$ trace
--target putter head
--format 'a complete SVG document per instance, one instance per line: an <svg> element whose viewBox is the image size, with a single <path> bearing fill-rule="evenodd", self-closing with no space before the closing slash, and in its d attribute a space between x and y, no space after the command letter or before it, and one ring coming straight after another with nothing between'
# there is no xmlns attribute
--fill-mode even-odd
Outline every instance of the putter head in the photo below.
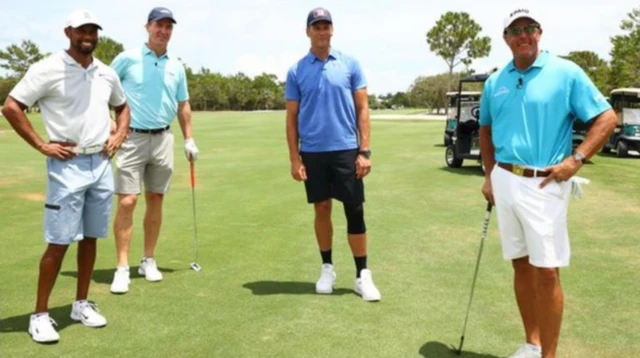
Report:
<svg viewBox="0 0 640 358"><path fill-rule="evenodd" d="M202 268L201 269L200 265L195 262L192 262L190 266L190 268L196 272L200 272Z"/></svg>

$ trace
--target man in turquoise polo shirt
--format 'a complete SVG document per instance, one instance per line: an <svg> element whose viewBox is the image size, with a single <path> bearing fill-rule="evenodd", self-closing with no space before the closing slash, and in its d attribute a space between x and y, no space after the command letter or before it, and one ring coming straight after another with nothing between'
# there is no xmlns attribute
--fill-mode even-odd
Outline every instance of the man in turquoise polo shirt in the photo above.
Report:
<svg viewBox="0 0 640 358"><path fill-rule="evenodd" d="M177 57L167 52L167 47L172 34L173 26L176 22L171 11L159 6L150 12L147 19L148 42L141 47L123 52L116 57L111 65L121 79L131 110L131 125L129 137L123 144L116 160L117 171L114 189L119 196L114 226L117 254L117 267L111 287L113 293L128 293L130 279L128 258L133 226L133 214L143 182L145 188L146 210L144 221L144 256L137 271L151 282L160 281L163 277L157 266L154 255L162 220L162 206L164 195L168 190L173 170L173 155L174 137L169 126L177 115L184 139L184 148L187 159L195 162L199 153L192 136L191 114L185 69Z"/></svg>
<svg viewBox="0 0 640 358"><path fill-rule="evenodd" d="M380 301L380 293L373 282L371 272L367 267L367 240L363 209L364 195L363 178L371 171L370 128L368 102L365 79L357 60L330 47L330 42L333 32L331 15L326 9L316 8L307 15L306 31L311 43L310 52L289 69L286 84L286 130L291 166L291 176L298 181L304 181L308 202L314 204L315 214L315 232L323 263L320 278L316 283L316 292L322 294L332 293L336 276L332 262L332 241L333 229L331 219L332 198L342 201L347 222L348 240L354 257L356 268L355 291L366 301Z"/></svg>
<svg viewBox="0 0 640 358"><path fill-rule="evenodd" d="M517 9L505 20L503 37L513 54L513 60L489 78L485 84L480 105L480 142L483 161L487 170L482 192L486 199L495 205L504 258L513 262L515 293L524 327L526 341L510 358L556 358L563 309L563 295L559 278L559 268L569 266L570 251L567 223L567 212L573 177L587 159L594 155L603 145L616 124L616 118L608 103L582 69L573 63L538 49L542 29L537 17L527 9ZM584 142L572 153L572 122L574 117L594 122Z"/></svg>

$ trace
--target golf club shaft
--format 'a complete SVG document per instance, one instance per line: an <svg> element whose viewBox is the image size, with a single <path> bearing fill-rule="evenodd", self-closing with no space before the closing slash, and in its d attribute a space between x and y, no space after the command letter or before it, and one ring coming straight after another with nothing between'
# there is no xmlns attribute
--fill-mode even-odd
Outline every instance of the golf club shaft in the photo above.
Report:
<svg viewBox="0 0 640 358"><path fill-rule="evenodd" d="M190 174L191 178L192 200L193 211L194 229L194 262L197 262L198 254L197 228L196 212L195 189L195 169L194 162L190 160Z"/></svg>
<svg viewBox="0 0 640 358"><path fill-rule="evenodd" d="M472 283L471 291L469 299L466 313L461 336L460 346L457 352L461 352L467 325L470 309L475 287L478 272L484 245L486 237L492 208L492 204L488 202L483 225L480 246L474 272Z"/></svg>

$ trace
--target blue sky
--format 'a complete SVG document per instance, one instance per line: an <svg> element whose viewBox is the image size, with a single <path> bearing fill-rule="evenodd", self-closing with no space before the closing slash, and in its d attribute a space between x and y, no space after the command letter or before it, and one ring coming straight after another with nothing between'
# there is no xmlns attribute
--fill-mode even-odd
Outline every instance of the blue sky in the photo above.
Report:
<svg viewBox="0 0 640 358"><path fill-rule="evenodd" d="M472 66L477 72L504 65L511 56L501 37L503 19L515 8L527 7L539 15L544 32L540 46L556 54L565 54L573 50L591 50L608 60L611 48L610 37L620 33L619 24L638 3L631 0L565 0L559 1L539 0L526 7L523 2L460 0L436 1L414 0L378 0L358 1L334 0L319 1L297 0L231 0L227 1L183 0L150 1L146 0L68 1L34 0L16 1L0 0L0 48L27 38L37 43L44 52L53 52L69 46L62 30L67 14L73 10L82 8L92 10L103 23L103 34L123 43L126 48L137 46L147 40L144 26L148 12L155 6L166 6L173 11L178 21L169 49L195 69L205 66L215 72L230 74L241 71L251 76L265 72L274 73L283 79L288 68L308 51L309 43L304 31L307 12L319 5L330 10L334 20L333 47L355 56L360 61L368 80L370 93L406 91L416 77L444 72L447 68L444 61L429 51L425 38L426 33L445 11L466 11L483 27L482 35L492 37L492 50L489 57L475 61Z"/></svg>

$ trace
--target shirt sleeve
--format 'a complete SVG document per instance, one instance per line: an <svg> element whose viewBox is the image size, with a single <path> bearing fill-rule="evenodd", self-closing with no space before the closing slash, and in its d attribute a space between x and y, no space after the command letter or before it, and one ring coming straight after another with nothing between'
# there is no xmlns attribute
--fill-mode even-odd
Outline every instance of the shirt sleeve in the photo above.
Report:
<svg viewBox="0 0 640 358"><path fill-rule="evenodd" d="M351 87L353 92L367 87L366 79L359 63L357 60L353 59L352 65L351 80L350 78L351 83Z"/></svg>
<svg viewBox="0 0 640 358"><path fill-rule="evenodd" d="M177 88L176 99L179 102L183 102L189 100L189 96L187 80L186 72L181 63L180 65L180 76L178 86Z"/></svg>
<svg viewBox="0 0 640 358"><path fill-rule="evenodd" d="M112 89L109 102L111 106L117 107L123 105L126 101L126 96L120 80L114 71L112 79Z"/></svg>
<svg viewBox="0 0 640 358"><path fill-rule="evenodd" d="M285 99L288 100L300 102L301 96L296 76L296 68L294 65L288 72L286 81L285 86Z"/></svg>
<svg viewBox="0 0 640 358"><path fill-rule="evenodd" d="M25 75L18 83L9 94L9 96L28 107L30 107L40 99L46 95L48 88L48 77L41 63L36 63L30 67Z"/></svg>
<svg viewBox="0 0 640 358"><path fill-rule="evenodd" d="M571 87L570 104L572 113L582 122L587 122L594 118L605 111L612 108L611 107L606 99L582 69L576 66L575 71L576 74Z"/></svg>
<svg viewBox="0 0 640 358"><path fill-rule="evenodd" d="M115 57L110 66L115 72L117 76L120 80L121 81L124 79L126 71L126 57L121 53Z"/></svg>
<svg viewBox="0 0 640 358"><path fill-rule="evenodd" d="M480 104L480 108L479 125L482 126L492 126L492 119L491 115L490 106L491 90L492 86L490 82L486 81L482 92Z"/></svg>

